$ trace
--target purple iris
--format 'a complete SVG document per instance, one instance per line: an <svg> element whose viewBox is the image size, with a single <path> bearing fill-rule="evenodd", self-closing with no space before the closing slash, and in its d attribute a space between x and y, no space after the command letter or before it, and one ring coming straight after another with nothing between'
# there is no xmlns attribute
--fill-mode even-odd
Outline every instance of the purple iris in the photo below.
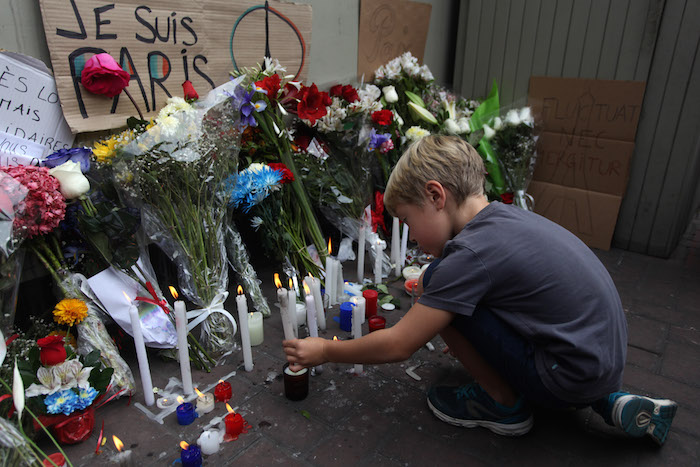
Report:
<svg viewBox="0 0 700 467"><path fill-rule="evenodd" d="M61 149L45 158L42 165L52 169L68 161L80 163L82 173L87 173L90 168L90 158L92 154L92 148L83 147L79 148Z"/></svg>
<svg viewBox="0 0 700 467"><path fill-rule="evenodd" d="M391 139L391 133L377 133L373 127L370 133L370 141L368 147L368 151L372 151L381 147L383 143Z"/></svg>

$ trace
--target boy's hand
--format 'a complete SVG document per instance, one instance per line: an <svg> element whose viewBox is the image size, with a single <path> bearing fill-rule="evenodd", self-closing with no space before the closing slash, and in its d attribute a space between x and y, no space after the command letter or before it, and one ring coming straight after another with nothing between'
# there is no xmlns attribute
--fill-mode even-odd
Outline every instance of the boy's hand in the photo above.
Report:
<svg viewBox="0 0 700 467"><path fill-rule="evenodd" d="M290 369L297 371L302 367L309 367L321 365L327 361L324 354L325 339L316 337L310 337L303 339L283 340L283 349L286 354L287 360L290 364Z"/></svg>

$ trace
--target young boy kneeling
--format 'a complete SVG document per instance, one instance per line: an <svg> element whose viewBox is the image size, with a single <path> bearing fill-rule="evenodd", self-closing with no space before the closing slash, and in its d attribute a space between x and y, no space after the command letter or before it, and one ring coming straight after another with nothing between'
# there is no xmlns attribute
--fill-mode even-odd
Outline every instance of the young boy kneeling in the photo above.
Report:
<svg viewBox="0 0 700 467"><path fill-rule="evenodd" d="M606 269L588 247L567 230L534 213L496 202L489 203L483 193L485 169L480 155L468 144L458 137L428 136L413 144L400 159L390 177L384 199L387 209L410 227L411 238L425 251L438 258L422 276L423 293L418 301L395 326L351 341L330 341L318 337L283 342L289 363L309 367L329 361L367 364L404 361L438 333L476 382L463 387L432 387L428 393L428 405L439 419L455 425L467 427L483 426L498 434L515 436L527 433L533 425L531 405L554 409L591 406L609 423L636 438L649 434L659 445L664 443L677 407L673 401L655 399L619 392L626 357L627 325L617 290Z"/></svg>

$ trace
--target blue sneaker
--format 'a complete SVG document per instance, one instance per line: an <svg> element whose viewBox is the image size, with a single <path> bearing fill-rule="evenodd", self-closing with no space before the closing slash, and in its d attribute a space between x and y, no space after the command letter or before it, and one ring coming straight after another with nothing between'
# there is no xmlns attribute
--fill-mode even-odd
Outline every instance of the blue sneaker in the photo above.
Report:
<svg viewBox="0 0 700 467"><path fill-rule="evenodd" d="M615 393L610 395L609 404L612 403L611 410L611 417L613 424L632 437L641 437L648 435L660 446L665 443L671 424L677 410L677 404L673 401L666 399L656 399L625 393Z"/></svg>
<svg viewBox="0 0 700 467"><path fill-rule="evenodd" d="M528 433L533 425L533 419L531 411L525 406L524 400L520 398L514 407L507 407L495 401L476 383L459 387L449 386L434 386L429 389L427 399L428 405L434 414L441 420L453 425L470 428L477 427L484 427L498 434L508 436L519 436Z"/></svg>

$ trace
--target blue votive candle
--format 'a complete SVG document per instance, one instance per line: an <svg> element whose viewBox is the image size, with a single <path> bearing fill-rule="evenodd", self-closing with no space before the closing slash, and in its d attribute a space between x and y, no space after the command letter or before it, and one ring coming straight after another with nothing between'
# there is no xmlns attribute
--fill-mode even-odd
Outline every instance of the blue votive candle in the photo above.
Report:
<svg viewBox="0 0 700 467"><path fill-rule="evenodd" d="M197 416L193 404L186 402L179 405L176 411L178 423L181 425L188 425L192 423Z"/></svg>
<svg viewBox="0 0 700 467"><path fill-rule="evenodd" d="M191 445L181 451L181 462L183 467L202 467L202 457L201 448L196 445Z"/></svg>
<svg viewBox="0 0 700 467"><path fill-rule="evenodd" d="M341 330L348 332L352 331L352 314L353 304L350 302L343 302L340 306L340 313L339 322Z"/></svg>

